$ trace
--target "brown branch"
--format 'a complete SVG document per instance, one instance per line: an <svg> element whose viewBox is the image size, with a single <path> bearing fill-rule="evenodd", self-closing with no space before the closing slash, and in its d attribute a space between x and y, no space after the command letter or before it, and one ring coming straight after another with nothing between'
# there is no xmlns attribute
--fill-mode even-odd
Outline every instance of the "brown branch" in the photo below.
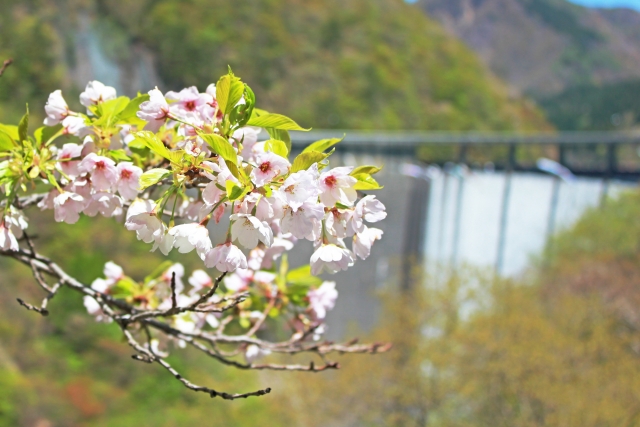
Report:
<svg viewBox="0 0 640 427"><path fill-rule="evenodd" d="M42 315L46 317L49 313L48 310L34 306L30 304L19 298L16 298L17 302L22 306L28 309L29 310L37 312Z"/></svg>
<svg viewBox="0 0 640 427"><path fill-rule="evenodd" d="M198 311L198 306L208 300L216 291L220 283L227 273L225 272L216 278L212 287L208 292L203 295L196 301L188 306L180 307L175 306L175 295L173 290L175 284L172 285L172 308L165 310L151 310L141 311L137 314L124 316L117 320L121 320L130 323L137 322L146 319L156 317L167 317L186 312L194 312ZM206 312L213 312L217 310L210 309Z"/></svg>
<svg viewBox="0 0 640 427"><path fill-rule="evenodd" d="M269 313L274 306L275 304L275 298L271 298L260 317L246 334L248 336L253 336L259 329L262 325L266 319Z"/></svg>
<svg viewBox="0 0 640 427"><path fill-rule="evenodd" d="M170 308L174 309L177 307L176 294L176 274L173 270L172 274L170 286L171 290L171 295L172 307Z"/></svg>
<svg viewBox="0 0 640 427"><path fill-rule="evenodd" d="M1 66L0 69L0 76L2 76L7 68L13 63L13 59L11 58L8 59L3 62L2 68Z"/></svg>
<svg viewBox="0 0 640 427"><path fill-rule="evenodd" d="M159 364L168 371L186 387L191 390L199 392L204 392L208 394L213 398L218 396L226 400L232 400L254 396L261 396L271 392L271 388L262 389L252 392L240 394L231 394L224 392L220 392L210 388L196 385L185 378L167 362L162 358L155 355L151 350L145 348L139 344L128 330L126 326L121 324L121 329L131 347L140 354L133 358L150 363L155 362Z"/></svg>
<svg viewBox="0 0 640 427"><path fill-rule="evenodd" d="M286 341L273 343L252 336L262 324L274 302L270 301L260 318L245 335L223 335L224 326L230 322L233 317L229 316L221 321L221 325L215 333L209 333L202 331L191 333L184 332L158 319L189 311L196 312L214 312L227 310L242 302L249 295L241 294L224 298L215 303L207 302L215 293L226 273L216 278L212 287L195 302L185 307L177 307L175 292L175 283L172 283L172 308L164 311L139 309L124 301L96 291L67 274L62 268L52 261L34 251L21 249L18 251L0 251L0 255L11 257L31 267L37 282L49 293L39 308L20 300L19 303L28 309L44 315L48 313L46 307L49 300L54 297L62 286L66 286L85 295L93 297L99 304L105 316L115 321L121 328L129 344L136 352L133 359L149 363L158 363L190 390L208 393L212 397L221 397L225 399L233 399L264 395L270 392L269 388L242 394L229 394L192 383L183 377L160 355L154 353L151 348L151 336L149 328L184 342L224 364L241 369L318 372L330 369L339 369L338 363L325 360L325 355L332 353L378 353L386 351L390 348L389 344L376 343L369 345L357 345L357 339L341 345L330 342L307 342L303 340L316 330L319 325L313 325L302 333ZM278 353L294 354L299 353L314 353L323 360L323 364L318 366L312 361L308 365L292 364L288 365L244 363L231 359L239 354L240 350L251 344L256 345L263 350ZM138 343L128 328L136 323L147 333L148 349ZM236 351L229 353L222 353L218 348L218 344L226 344L236 346ZM48 286L42 274L48 275L58 280L52 288ZM210 307L223 302L230 302L222 307ZM171 282L175 282L174 275Z"/></svg>

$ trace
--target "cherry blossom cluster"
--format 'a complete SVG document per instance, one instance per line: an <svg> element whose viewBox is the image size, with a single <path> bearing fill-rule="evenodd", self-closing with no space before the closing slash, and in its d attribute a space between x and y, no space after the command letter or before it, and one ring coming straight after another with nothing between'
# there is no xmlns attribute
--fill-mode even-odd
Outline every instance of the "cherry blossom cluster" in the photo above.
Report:
<svg viewBox="0 0 640 427"><path fill-rule="evenodd" d="M386 218L385 206L374 196L363 193L380 188L372 176L380 169L372 166L330 168L328 159L339 139L322 140L311 144L292 160L289 131L305 131L290 118L255 108L255 98L250 88L230 72L201 93L195 86L164 94L156 88L136 98L118 97L115 89L96 81L89 82L79 99L86 112L72 111L59 89L49 95L45 108L44 126L31 137L26 136L28 116L17 126L0 128L0 145L7 159L0 164L0 182L6 203L0 226L0 249L15 251L27 223L16 202L26 182L41 182L51 187L37 202L41 210L52 209L56 221L74 224L83 215L121 218L127 230L135 231L137 238L167 256L174 249L181 253L197 252L205 268L230 273L223 282L226 292L260 292L263 310L269 303L280 310L296 305L294 320L305 324L322 321L338 295L334 283L310 279L324 272L333 273L350 268L358 258L367 259L375 241L382 237L383 231L368 225ZM178 263L155 282L128 286L123 296L143 309L164 310L168 302L167 273L175 275L178 302L188 305L213 281L205 270L196 270L188 280L192 287L186 294L182 282L184 270ZM315 248L307 267L304 293L293 295L287 289L286 253L302 240L309 240ZM173 319L182 331L217 326L220 320L215 314L186 313ZM108 294L130 281L115 264L106 264L105 279L96 280L92 286L96 291ZM234 315L245 324L262 312L240 306ZM208 227L226 227L226 236L221 242L212 242ZM88 296L85 303L89 312L101 317L100 306Z"/></svg>
<svg viewBox="0 0 640 427"><path fill-rule="evenodd" d="M0 254L27 265L46 295L39 307L17 299L24 308L46 315L48 302L64 286L83 294L85 309L99 321L116 323L139 361L159 364L189 389L228 399L267 395L270 389L238 394L225 393L187 381L166 360L168 344L194 348L227 365L243 369L298 370L316 372L339 367L325 357L331 353L379 353L390 347L383 344L334 343L321 340L328 312L334 308L338 295L335 283L317 276L344 270L370 255L374 243L382 237L383 231L370 225L386 218L385 206L370 192L381 188L373 176L381 169L370 165L330 167L328 160L341 138L316 140L293 157L289 131L306 131L292 119L257 108L254 92L230 71L201 93L196 87L163 93L157 88L131 99L117 94L114 88L92 80L80 95L78 108L72 109L59 90L51 93L46 104L44 125L29 134L29 110L17 125L0 125ZM114 262L106 262L103 276L87 286L69 275L55 262L37 252L27 232L28 222L23 210L32 205L52 211L56 221L74 224L82 217L112 216L156 252L196 253L202 264L187 276L183 264L165 261L141 280L134 279ZM321 365L255 363L272 352L291 354L310 353L318 355ZM288 252L306 240L314 249L308 264L290 269ZM270 327L288 329L291 335L279 342L267 341L263 331ZM224 236L213 242L211 235Z"/></svg>

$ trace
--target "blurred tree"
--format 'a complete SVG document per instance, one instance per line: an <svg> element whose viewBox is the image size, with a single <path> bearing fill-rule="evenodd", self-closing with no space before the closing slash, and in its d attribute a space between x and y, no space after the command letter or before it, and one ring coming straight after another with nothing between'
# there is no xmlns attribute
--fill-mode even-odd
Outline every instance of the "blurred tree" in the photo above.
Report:
<svg viewBox="0 0 640 427"><path fill-rule="evenodd" d="M290 404L297 409L298 425L375 426L566 426L640 426L640 317L640 195L636 192L608 202L605 208L589 212L571 229L562 233L552 242L532 282L496 280L489 274L463 268L447 281L427 280L424 285L405 291L391 287L383 296L387 309L382 316L375 337L392 341L397 345L387 356L345 362L346 369L328 376L292 383L296 398Z"/></svg>
<svg viewBox="0 0 640 427"><path fill-rule="evenodd" d="M419 9L400 0L311 0L263 0L251 2L231 2L219 0L146 0L138 2L123 2L112 0L6 0L2 6L0 38L9 42L0 45L0 56L16 58L16 66L0 81L0 118L5 122L18 120L15 103L29 101L33 111L41 112L47 94L59 87L83 86L86 82L73 82L66 71L77 66L79 15L94 15L97 22L94 26L110 59L119 64L137 59L132 46L143 44L155 54L157 69L166 84L165 91L195 84L202 90L229 65L255 88L256 95L266 107L292 116L302 124L326 128L486 130L519 130L550 129L548 123L536 107L526 99L510 97L505 86L492 76L471 51L423 14Z"/></svg>

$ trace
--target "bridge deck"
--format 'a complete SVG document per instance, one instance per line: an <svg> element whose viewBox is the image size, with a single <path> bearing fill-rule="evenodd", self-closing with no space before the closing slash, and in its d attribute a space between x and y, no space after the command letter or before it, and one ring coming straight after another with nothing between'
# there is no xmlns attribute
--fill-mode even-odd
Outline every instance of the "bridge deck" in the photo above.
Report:
<svg viewBox="0 0 640 427"><path fill-rule="evenodd" d="M520 164L517 160L517 151L519 147L530 146L538 146L555 147L557 151L556 161L570 169L574 175L622 179L634 181L640 179L640 157L636 156L637 168L622 167L620 159L620 146L640 146L640 131L614 132L558 132L536 133L488 132L367 131L342 130L313 130L309 132L291 132L293 151L298 151L308 144L317 140L344 136L344 140L335 148L340 152L347 153L392 156L406 156L419 160L418 149L427 146L458 146L457 156L441 161L430 162L437 164L452 162L472 164L467 154L471 147L509 146L509 151L506 161L496 163L496 169L542 173L531 165ZM601 167L580 167L568 161L567 153L578 148L605 146L604 154L599 155Z"/></svg>

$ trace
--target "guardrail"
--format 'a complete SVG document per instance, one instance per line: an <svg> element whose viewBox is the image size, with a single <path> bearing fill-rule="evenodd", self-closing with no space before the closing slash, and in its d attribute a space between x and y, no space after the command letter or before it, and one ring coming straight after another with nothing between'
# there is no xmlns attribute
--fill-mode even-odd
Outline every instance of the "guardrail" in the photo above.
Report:
<svg viewBox="0 0 640 427"><path fill-rule="evenodd" d="M515 171L540 172L536 167L520 165L516 160L518 147L530 145L557 146L558 155L556 160L562 165L569 168L575 175L632 180L640 180L640 162L637 170L624 170L619 167L619 147L625 145L640 145L640 131L616 132L557 132L535 133L490 132L388 131L325 130L314 130L307 132L292 132L292 150L298 151L311 142L322 139L346 136L337 147L337 152L391 156L409 156L415 158L419 148L428 145L454 145L459 147L458 156L448 160L459 163L470 163L467 154L470 147L505 145L509 147L508 157L504 164L497 165L496 169ZM569 164L566 154L575 148L605 146L606 150L603 160L604 166L600 168L577 169Z"/></svg>

